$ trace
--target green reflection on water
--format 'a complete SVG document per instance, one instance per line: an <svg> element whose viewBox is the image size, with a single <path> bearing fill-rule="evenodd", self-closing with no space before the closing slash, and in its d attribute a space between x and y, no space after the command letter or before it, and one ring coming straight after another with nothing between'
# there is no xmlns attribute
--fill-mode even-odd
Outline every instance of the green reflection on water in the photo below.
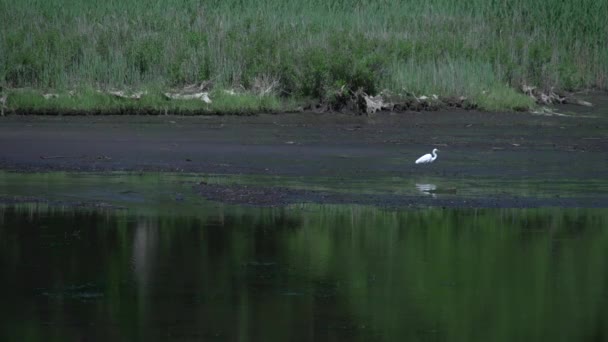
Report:
<svg viewBox="0 0 608 342"><path fill-rule="evenodd" d="M356 178L274 176L268 175L221 175L174 173L135 173L131 172L85 173L56 172L46 173L16 173L0 171L0 196L29 196L62 201L102 201L120 205L139 206L143 209L156 205L155 209L184 211L185 203L175 204L176 196L182 202L200 204L202 200L193 187L201 181L209 184L230 185L248 185L324 191L364 195L429 196L446 199L458 197L481 198L485 197L516 196L538 198L570 197L575 198L595 197L599 198L608 196L608 182L604 179L571 180L567 179L529 179L523 178L511 179L496 177L487 178L475 177L434 177L423 175L407 178L396 177ZM186 211L193 210L189 206Z"/></svg>
<svg viewBox="0 0 608 342"><path fill-rule="evenodd" d="M101 340L178 339L277 341L328 340L438 341L606 340L608 316L604 313L608 296L608 210L592 209L437 209L394 211L360 206L300 205L283 208L246 208L206 204L186 213L133 210L111 211L31 204L0 207L0 269L1 285L0 340L77 340L85 338Z"/></svg>

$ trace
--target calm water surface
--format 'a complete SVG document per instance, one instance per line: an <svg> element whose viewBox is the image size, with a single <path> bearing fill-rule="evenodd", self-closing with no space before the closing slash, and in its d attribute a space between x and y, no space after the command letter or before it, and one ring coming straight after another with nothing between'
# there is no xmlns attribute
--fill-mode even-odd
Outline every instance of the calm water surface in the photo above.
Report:
<svg viewBox="0 0 608 342"><path fill-rule="evenodd" d="M0 340L17 341L39 340L50 341L216 340L221 341L358 341L599 341L608 339L608 209L454 209L384 210L370 207L327 205L297 205L281 208L247 208L200 202L186 211L142 209L112 210L41 204L17 204L0 206Z"/></svg>

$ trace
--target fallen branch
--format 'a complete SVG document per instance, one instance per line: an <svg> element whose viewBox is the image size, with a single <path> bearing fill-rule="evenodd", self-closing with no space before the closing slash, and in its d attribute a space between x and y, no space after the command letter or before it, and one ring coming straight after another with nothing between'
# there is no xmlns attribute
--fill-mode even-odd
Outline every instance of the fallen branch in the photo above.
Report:
<svg viewBox="0 0 608 342"><path fill-rule="evenodd" d="M571 95L561 95L555 92L552 87L548 93L545 93L537 89L536 87L523 84L521 87L522 92L530 97L538 104L548 105L555 104L572 104L584 106L589 107L593 107L593 104L587 101L581 100L576 98Z"/></svg>
<svg viewBox="0 0 608 342"><path fill-rule="evenodd" d="M0 115L3 116L4 116L4 111L5 109L8 96L8 94L5 94L0 97Z"/></svg>
<svg viewBox="0 0 608 342"><path fill-rule="evenodd" d="M191 84L184 86L182 89L174 91L177 93L183 93L183 94L187 93L191 94L194 93L209 92L208 91L211 87L213 85L213 81L211 80L207 80L209 81L204 81L200 83Z"/></svg>
<svg viewBox="0 0 608 342"><path fill-rule="evenodd" d="M52 93L49 93L41 95L47 100L54 99L54 98L58 98L59 96L58 94Z"/></svg>
<svg viewBox="0 0 608 342"><path fill-rule="evenodd" d="M272 93L278 88L280 83L278 78L266 75L263 75L258 77L254 78L252 87L252 91L259 96L264 96Z"/></svg>
<svg viewBox="0 0 608 342"><path fill-rule="evenodd" d="M200 100L208 104L212 102L209 97L209 93L208 91L211 87L213 83L213 80L204 81L199 83L190 84L178 89L171 89L167 92L163 93L166 98L172 100Z"/></svg>
<svg viewBox="0 0 608 342"><path fill-rule="evenodd" d="M203 92L199 93L190 94L176 93L164 93L163 95L167 98L173 100L200 100L204 102L209 104L212 102L210 98L209 97L207 92Z"/></svg>
<svg viewBox="0 0 608 342"><path fill-rule="evenodd" d="M370 96L366 94L362 94L366 105L366 110L367 114L373 114L377 111L381 110L384 104L383 101L382 97L380 95L374 96Z"/></svg>
<svg viewBox="0 0 608 342"><path fill-rule="evenodd" d="M578 99L573 99L573 102L571 103L575 104L588 107L593 107L593 104L587 101L582 100Z"/></svg>
<svg viewBox="0 0 608 342"><path fill-rule="evenodd" d="M572 117L572 115L569 115L561 113L556 112L553 110L549 108L545 107L541 107L541 109L539 110L534 111L531 113L536 115L551 116L570 117Z"/></svg>
<svg viewBox="0 0 608 342"><path fill-rule="evenodd" d="M352 95L351 101L358 105L360 111L370 115L382 110L394 110L394 104L385 100L382 94L371 96L367 94L361 89L360 89L355 92ZM340 90L343 92L343 89Z"/></svg>
<svg viewBox="0 0 608 342"><path fill-rule="evenodd" d="M123 91L108 91L107 93L116 97L124 99L132 99L137 100L141 99L142 96L147 94L147 92L143 91L141 91L128 95Z"/></svg>

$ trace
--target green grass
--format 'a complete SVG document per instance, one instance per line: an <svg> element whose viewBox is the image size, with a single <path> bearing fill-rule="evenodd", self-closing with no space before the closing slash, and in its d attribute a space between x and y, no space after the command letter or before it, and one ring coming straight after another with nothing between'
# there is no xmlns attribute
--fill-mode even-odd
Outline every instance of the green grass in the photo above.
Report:
<svg viewBox="0 0 608 342"><path fill-rule="evenodd" d="M56 97L45 99L39 91L29 89L11 90L8 98L7 109L22 114L55 114L59 113L68 114L181 114L185 115L204 114L250 114L264 112L277 112L281 110L293 110L295 105L288 99L281 99L274 95L258 96L246 93L230 95L220 91L212 92L213 101L209 105L200 100L168 100L159 92L151 92L143 96L139 100L123 99L104 93L88 89L72 94L65 92L54 93Z"/></svg>
<svg viewBox="0 0 608 342"><path fill-rule="evenodd" d="M216 89L255 89L261 81L275 82L274 96L262 99L241 98L237 104L222 98L217 101L227 108L236 109L262 101L264 107L279 105L275 97L310 98L326 101L341 87L375 94L384 89L397 93L408 91L419 95L466 96L487 110L513 109L532 106L529 99L515 91L522 83L565 90L588 88L608 89L608 1L541 0L469 1L443 0L382 0L360 1L330 0L254 0L245 2L236 0L181 1L139 0L105 1L100 3L81 0L0 0L0 84L9 89L28 87L40 90L67 91L72 89L162 89L212 79ZM87 102L105 102L93 96ZM187 104L171 104L181 108ZM156 105L160 99L151 99Z"/></svg>

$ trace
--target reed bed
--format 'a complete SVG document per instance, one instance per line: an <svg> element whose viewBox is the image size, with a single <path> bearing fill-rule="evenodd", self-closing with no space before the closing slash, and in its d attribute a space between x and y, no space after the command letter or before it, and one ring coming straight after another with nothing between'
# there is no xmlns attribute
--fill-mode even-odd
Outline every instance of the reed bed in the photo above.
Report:
<svg viewBox="0 0 608 342"><path fill-rule="evenodd" d="M608 89L608 1L584 0L476 0L468 1L446 0L352 0L221 0L110 0L99 2L80 0L0 0L0 85L8 89L24 88L60 91L84 89L161 89L211 80L215 89L254 89L267 86L275 97L330 100L337 89L361 89L372 95L381 91L446 96L466 96L487 109L507 109L529 103L518 90L523 83L547 89L575 90L591 88Z"/></svg>

